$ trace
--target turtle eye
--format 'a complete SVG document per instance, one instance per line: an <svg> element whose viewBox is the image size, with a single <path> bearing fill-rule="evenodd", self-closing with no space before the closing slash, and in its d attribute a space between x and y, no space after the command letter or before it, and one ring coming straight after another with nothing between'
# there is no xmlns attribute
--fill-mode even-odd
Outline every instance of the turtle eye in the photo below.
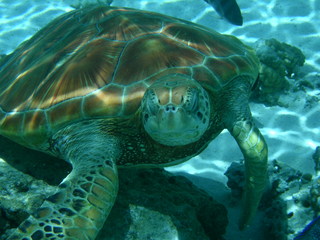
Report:
<svg viewBox="0 0 320 240"><path fill-rule="evenodd" d="M159 105L160 101L156 95L154 91L150 90L147 95L147 99L146 104L147 104L146 108L147 106L147 112L148 110L149 114L154 115L156 114L159 108Z"/></svg>
<svg viewBox="0 0 320 240"><path fill-rule="evenodd" d="M144 122L145 124L147 122L149 118L149 114L147 113L144 114L144 120L143 118Z"/></svg>
<svg viewBox="0 0 320 240"><path fill-rule="evenodd" d="M198 105L198 96L199 94L197 90L193 88L189 88L187 91L185 98L184 103L186 110L191 111L193 111L197 109Z"/></svg>

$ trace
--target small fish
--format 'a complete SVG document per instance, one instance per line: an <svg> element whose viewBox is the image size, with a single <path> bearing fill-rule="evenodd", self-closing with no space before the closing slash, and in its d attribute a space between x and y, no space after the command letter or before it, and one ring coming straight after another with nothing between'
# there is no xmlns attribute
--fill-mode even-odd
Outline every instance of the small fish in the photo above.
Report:
<svg viewBox="0 0 320 240"><path fill-rule="evenodd" d="M320 216L319 216L309 223L305 228L294 240L320 240Z"/></svg>
<svg viewBox="0 0 320 240"><path fill-rule="evenodd" d="M243 24L243 20L241 12L236 0L204 0L213 7L217 12L220 16L226 19L231 23L235 25L241 26Z"/></svg>

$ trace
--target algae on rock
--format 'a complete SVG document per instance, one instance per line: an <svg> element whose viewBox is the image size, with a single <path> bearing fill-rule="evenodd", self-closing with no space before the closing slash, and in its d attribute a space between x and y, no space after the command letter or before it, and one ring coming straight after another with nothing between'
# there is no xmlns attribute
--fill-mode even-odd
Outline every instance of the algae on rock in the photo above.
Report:
<svg viewBox="0 0 320 240"><path fill-rule="evenodd" d="M268 105L283 105L283 103L279 102L279 97L287 92L289 89L294 87L294 86L289 79L296 79L299 72L299 68L305 63L305 57L301 50L295 47L272 38L273 39L262 39L257 41L254 47L261 64L261 72L257 83L257 87L253 94L253 99L259 102L262 102Z"/></svg>

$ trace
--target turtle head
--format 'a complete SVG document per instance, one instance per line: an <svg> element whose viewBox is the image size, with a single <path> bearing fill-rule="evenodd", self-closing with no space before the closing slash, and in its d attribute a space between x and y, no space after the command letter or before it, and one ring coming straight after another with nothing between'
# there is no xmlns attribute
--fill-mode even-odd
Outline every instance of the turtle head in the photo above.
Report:
<svg viewBox="0 0 320 240"><path fill-rule="evenodd" d="M207 129L209 124L210 110L209 98L207 93L200 84L188 76L177 74L173 74L160 79L151 85L146 91L142 101L142 119L145 130L154 140L164 145L173 146L185 145L199 140Z"/></svg>

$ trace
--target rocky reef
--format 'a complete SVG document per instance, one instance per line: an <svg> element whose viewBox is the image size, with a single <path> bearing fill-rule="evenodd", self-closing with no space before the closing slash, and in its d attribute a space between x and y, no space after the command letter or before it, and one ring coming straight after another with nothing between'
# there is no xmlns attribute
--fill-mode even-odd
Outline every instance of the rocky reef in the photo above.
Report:
<svg viewBox="0 0 320 240"><path fill-rule="evenodd" d="M269 163L268 173L269 177L268 183L269 183L260 205L259 210L264 213L263 220L265 238L260 240L267 240L271 239L278 240L291 240L301 232L307 224L320 213L320 178L314 177L309 173L304 173L289 166L281 162L275 160ZM244 180L244 165L241 163L233 163L226 172L225 174L228 178L228 185L232 190L232 196L237 199L242 196Z"/></svg>
<svg viewBox="0 0 320 240"><path fill-rule="evenodd" d="M287 94L292 91L296 91L298 85L303 83L303 79L300 79L300 69L303 65L305 61L305 57L301 50L295 47L272 38L273 39L262 39L257 41L254 46L258 57L261 63L261 67L259 79L252 98L254 101L261 102L267 105L275 105L284 106L287 104L279 99L281 95Z"/></svg>
<svg viewBox="0 0 320 240"><path fill-rule="evenodd" d="M227 212L225 208L210 197L204 192L195 187L189 180L182 176L176 176L161 169L121 169L120 174L120 190L118 200L109 217L104 228L101 232L99 239L117 240L119 239L134 240L139 239L143 240L152 239L200 239L207 240L221 239L225 231L227 223ZM117 231L107 226L114 225L119 226Z"/></svg>
<svg viewBox="0 0 320 240"><path fill-rule="evenodd" d="M315 151L312 157L314 161L315 165L315 170L318 176L320 173L320 146L318 146Z"/></svg>
<svg viewBox="0 0 320 240"><path fill-rule="evenodd" d="M194 186L191 182L184 177L174 175L162 169L119 169L120 188L117 200L103 229L97 239L102 240L149 240L177 239L192 240L196 239L207 240L222 240L228 223L226 207L212 199L208 194ZM0 162L0 239L6 239L12 228L16 227L40 205L44 199L55 191L56 187L46 183L57 184L70 169L67 164L62 161L37 152L26 149L0 137L0 157L7 159ZM18 171L17 168L24 172Z"/></svg>

